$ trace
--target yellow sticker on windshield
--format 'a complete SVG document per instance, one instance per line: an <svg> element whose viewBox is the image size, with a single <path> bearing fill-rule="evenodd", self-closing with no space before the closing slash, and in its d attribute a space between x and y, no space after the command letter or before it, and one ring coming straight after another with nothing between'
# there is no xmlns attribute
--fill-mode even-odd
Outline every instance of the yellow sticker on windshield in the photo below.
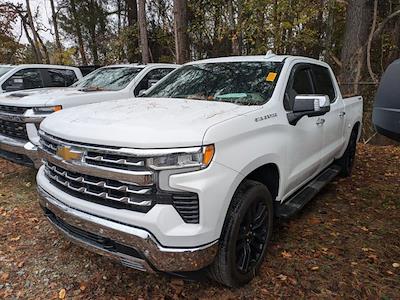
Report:
<svg viewBox="0 0 400 300"><path fill-rule="evenodd" d="M275 79L277 75L277 73L273 72L271 72L267 75L266 80L266 81L271 82L273 82Z"/></svg>

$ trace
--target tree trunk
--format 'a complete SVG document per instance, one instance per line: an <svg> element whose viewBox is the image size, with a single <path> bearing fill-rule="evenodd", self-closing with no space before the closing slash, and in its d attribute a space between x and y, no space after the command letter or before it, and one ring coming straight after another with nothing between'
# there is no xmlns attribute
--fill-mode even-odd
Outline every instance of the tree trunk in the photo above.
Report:
<svg viewBox="0 0 400 300"><path fill-rule="evenodd" d="M92 0L87 3L87 11L92 13L90 14L88 28L90 39L90 48L92 53L93 59L93 64L95 65L99 65L99 61L98 50L96 35L96 25L98 20L97 20L96 16L98 13L98 9L97 5L94 0Z"/></svg>
<svg viewBox="0 0 400 300"><path fill-rule="evenodd" d="M233 0L228 0L228 4L229 24L231 36L231 51L233 55L238 55L240 54L239 43L238 35L236 25L234 11Z"/></svg>
<svg viewBox="0 0 400 300"><path fill-rule="evenodd" d="M26 0L27 12L28 19L28 23L31 29L33 37L33 40L35 44L36 50L37 48L37 53L39 61L42 62L43 59L42 56L39 46L40 45L39 42L38 34L34 25L33 19L30 7L30 3L29 0Z"/></svg>
<svg viewBox="0 0 400 300"><path fill-rule="evenodd" d="M127 16L128 26L130 29L130 33L134 33L134 29L138 21L137 2L136 0L126 0ZM129 62L134 62L136 59L135 54L135 50L136 50L138 46L138 42L136 36L129 39L128 38L127 45L127 58Z"/></svg>
<svg viewBox="0 0 400 300"><path fill-rule="evenodd" d="M372 8L369 0L350 0L347 9L345 32L341 56L341 62L342 66L339 78L343 94L348 95L357 94L359 90L359 82L362 78L362 74L365 68L366 56L366 48L372 16Z"/></svg>
<svg viewBox="0 0 400 300"><path fill-rule="evenodd" d="M58 26L57 15L55 9L54 0L50 0L52 15L52 20L54 29L56 46L58 52L61 53L62 49L59 33Z"/></svg>
<svg viewBox="0 0 400 300"><path fill-rule="evenodd" d="M30 35L28 30L27 21L25 17L21 14L20 14L22 26L23 28L27 39L32 48L35 58L35 62L37 63L41 63L41 61L39 53L40 51L35 44L35 43Z"/></svg>
<svg viewBox="0 0 400 300"><path fill-rule="evenodd" d="M77 16L75 1L76 0L70 0L70 7L71 13L74 23L75 31L76 33L79 50L83 65L87 65L87 60L84 47L81 28L80 22Z"/></svg>
<svg viewBox="0 0 400 300"><path fill-rule="evenodd" d="M146 12L145 7L146 1L144 0L139 0L138 3L138 19L140 35L140 43L142 58L142 63L145 64L149 63L149 53L148 38L147 31Z"/></svg>
<svg viewBox="0 0 400 300"><path fill-rule="evenodd" d="M188 23L187 10L187 0L173 0L174 8L173 7L174 14L174 28L175 36L176 58L176 63L181 64L187 62L189 59L189 51L188 38L187 27Z"/></svg>

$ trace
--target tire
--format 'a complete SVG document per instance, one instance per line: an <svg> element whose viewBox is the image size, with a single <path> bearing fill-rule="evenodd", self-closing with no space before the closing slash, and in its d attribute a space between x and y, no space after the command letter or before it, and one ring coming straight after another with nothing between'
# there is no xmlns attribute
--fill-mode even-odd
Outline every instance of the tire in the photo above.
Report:
<svg viewBox="0 0 400 300"><path fill-rule="evenodd" d="M214 262L210 268L210 276L215 280L229 287L238 287L247 283L253 279L258 271L265 256L267 246L272 233L273 223L273 203L271 195L266 186L258 182L250 180L245 180L238 188L234 196L226 217L220 240L219 249L218 253Z"/></svg>
<svg viewBox="0 0 400 300"><path fill-rule="evenodd" d="M348 145L343 155L337 162L338 164L341 168L340 176L343 177L349 177L351 176L356 154L357 140L358 132L357 127L354 127L351 133Z"/></svg>

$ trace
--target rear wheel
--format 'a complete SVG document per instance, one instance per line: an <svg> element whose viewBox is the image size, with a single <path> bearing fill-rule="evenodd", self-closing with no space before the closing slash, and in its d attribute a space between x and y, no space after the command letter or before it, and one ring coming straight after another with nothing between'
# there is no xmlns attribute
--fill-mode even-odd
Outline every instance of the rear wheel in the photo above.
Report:
<svg viewBox="0 0 400 300"><path fill-rule="evenodd" d="M354 164L356 153L357 141L358 131L356 127L352 129L352 132L349 141L349 143L343 156L337 161L341 168L341 171L340 176L343 177L347 177L351 176L352 170Z"/></svg>
<svg viewBox="0 0 400 300"><path fill-rule="evenodd" d="M227 286L236 287L244 284L250 281L256 274L264 258L268 242L271 236L273 224L273 209L272 198L266 186L258 182L250 180L246 180L240 185L233 198L232 203L227 215L221 237L220 242L220 247L215 261L210 269L210 274L212 278Z"/></svg>

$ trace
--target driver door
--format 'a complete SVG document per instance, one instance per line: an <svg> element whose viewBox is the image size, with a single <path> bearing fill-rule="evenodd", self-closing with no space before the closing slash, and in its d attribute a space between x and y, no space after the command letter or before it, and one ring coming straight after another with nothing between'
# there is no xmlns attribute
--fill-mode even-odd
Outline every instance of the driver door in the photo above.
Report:
<svg viewBox="0 0 400 300"><path fill-rule="evenodd" d="M321 153L323 142L323 128L319 124L319 116L314 117L304 116L298 121L296 125L290 125L288 121L289 128L287 132L289 132L287 152L287 165L288 182L285 194L290 194L296 190L319 173L321 165ZM311 66L308 64L296 64L292 69L288 84L285 92L284 101L284 105L287 112L292 112L295 97L299 95L311 95L315 94L315 90L312 79Z"/></svg>

